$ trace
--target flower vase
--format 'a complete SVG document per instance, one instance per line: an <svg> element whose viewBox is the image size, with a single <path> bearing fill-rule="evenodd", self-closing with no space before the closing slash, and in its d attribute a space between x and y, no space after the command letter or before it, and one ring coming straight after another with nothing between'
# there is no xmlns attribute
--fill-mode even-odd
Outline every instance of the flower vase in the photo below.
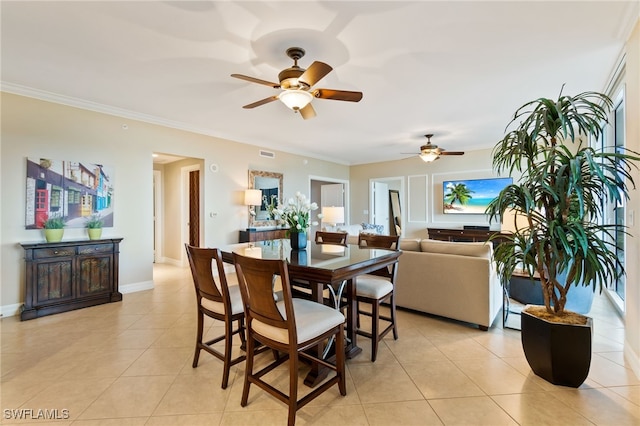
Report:
<svg viewBox="0 0 640 426"><path fill-rule="evenodd" d="M307 245L307 232L290 232L290 242L292 250L302 250L306 249Z"/></svg>

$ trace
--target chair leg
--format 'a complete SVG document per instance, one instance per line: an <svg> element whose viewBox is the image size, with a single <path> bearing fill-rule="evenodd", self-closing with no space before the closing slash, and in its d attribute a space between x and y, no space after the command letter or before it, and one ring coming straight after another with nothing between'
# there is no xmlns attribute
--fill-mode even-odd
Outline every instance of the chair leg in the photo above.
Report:
<svg viewBox="0 0 640 426"><path fill-rule="evenodd" d="M243 407L247 406L250 384L249 377L252 375L253 371L254 354L255 346L255 340L250 337L247 341L247 348L245 364L245 371L244 380L243 391L241 399L241 406Z"/></svg>
<svg viewBox="0 0 640 426"><path fill-rule="evenodd" d="M240 337L241 344L241 348L246 348L246 338L245 336L246 332L246 328L244 322L244 317L241 317L238 321L238 328L239 332L238 333Z"/></svg>
<svg viewBox="0 0 640 426"><path fill-rule="evenodd" d="M233 321L226 317L225 322L225 333L223 369L222 386L221 384L222 389L226 389L228 382L230 372L231 362L232 347L233 329Z"/></svg>
<svg viewBox="0 0 640 426"><path fill-rule="evenodd" d="M374 301L372 304L372 319L371 342L372 346L371 361L375 362L377 355L379 339L379 310L380 308L379 301Z"/></svg>
<svg viewBox="0 0 640 426"><path fill-rule="evenodd" d="M340 393L343 397L346 395L346 389L345 366L345 360L344 325L340 325L339 331L335 338L336 342L336 361L337 373L340 377L338 384Z"/></svg>
<svg viewBox="0 0 640 426"><path fill-rule="evenodd" d="M392 295L390 299L390 303L391 315L390 315L393 327L393 334L394 340L398 340L397 322L396 319L396 306L395 297L392 293Z"/></svg>
<svg viewBox="0 0 640 426"><path fill-rule="evenodd" d="M293 346L289 352L289 358L290 382L289 399L288 422L288 426L294 426L296 416L298 400L297 401L298 391L297 393L298 385L298 354L296 350Z"/></svg>
<svg viewBox="0 0 640 426"><path fill-rule="evenodd" d="M200 347L202 343L203 333L203 313L200 311L198 311L197 327L196 342L194 357L192 365L193 368L196 368L198 364L200 351L201 349Z"/></svg>

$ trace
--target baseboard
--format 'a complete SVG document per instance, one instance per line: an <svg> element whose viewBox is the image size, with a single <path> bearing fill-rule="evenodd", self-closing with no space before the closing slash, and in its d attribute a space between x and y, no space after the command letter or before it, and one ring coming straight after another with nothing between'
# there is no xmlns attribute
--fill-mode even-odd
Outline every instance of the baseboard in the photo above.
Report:
<svg viewBox="0 0 640 426"><path fill-rule="evenodd" d="M161 257L161 258L156 259L156 263L162 263L172 265L172 266L183 267L182 260L180 259L174 259L165 257Z"/></svg>
<svg viewBox="0 0 640 426"><path fill-rule="evenodd" d="M624 350L624 358L636 376L636 377L640 379L640 359L639 355L632 351L630 343L625 339Z"/></svg>
<svg viewBox="0 0 640 426"><path fill-rule="evenodd" d="M154 287L154 281L143 281L143 282L128 284L119 286L119 291L124 294L153 289Z"/></svg>
<svg viewBox="0 0 640 426"><path fill-rule="evenodd" d="M20 314L20 310L23 304L21 303L17 303L19 304L5 305L0 307L0 315L3 317L8 317L15 316Z"/></svg>

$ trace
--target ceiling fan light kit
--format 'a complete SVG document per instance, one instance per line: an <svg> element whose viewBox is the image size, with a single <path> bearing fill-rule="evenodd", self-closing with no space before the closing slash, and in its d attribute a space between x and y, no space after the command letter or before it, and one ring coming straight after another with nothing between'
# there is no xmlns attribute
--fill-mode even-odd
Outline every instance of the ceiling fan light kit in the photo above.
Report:
<svg viewBox="0 0 640 426"><path fill-rule="evenodd" d="M285 53L295 62L292 66L281 71L278 75L279 83L275 83L241 74L231 74L232 77L255 83L266 85L276 89L282 89L282 93L242 106L246 109L251 109L269 103L278 99L295 112L299 112L304 120L315 117L316 113L311 103L314 97L324 99L354 102L359 102L362 98L362 92L345 91L329 89L316 89L311 92L311 87L332 71L332 66L315 60L307 70L298 66L298 60L303 57L305 53L304 49L297 47L288 48Z"/></svg>
<svg viewBox="0 0 640 426"><path fill-rule="evenodd" d="M464 155L464 152L458 151L446 151L436 145L432 145L430 138L434 135L432 134L428 134L424 136L428 139L427 144L420 147L420 153L417 154L423 161L428 163L439 159L441 155Z"/></svg>
<svg viewBox="0 0 640 426"><path fill-rule="evenodd" d="M313 98L312 94L306 91L302 90L288 89L290 90L285 90L279 95L279 99L289 108L295 111L297 111L305 107L310 103Z"/></svg>

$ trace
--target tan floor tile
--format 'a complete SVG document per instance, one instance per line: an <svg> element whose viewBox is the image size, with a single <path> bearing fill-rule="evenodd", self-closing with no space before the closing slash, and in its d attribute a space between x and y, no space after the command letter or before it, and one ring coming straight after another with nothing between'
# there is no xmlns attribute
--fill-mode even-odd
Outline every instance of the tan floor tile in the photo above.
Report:
<svg viewBox="0 0 640 426"><path fill-rule="evenodd" d="M240 411L231 411L225 410L220 423L220 426L245 426L250 425L273 426L281 426L287 423L288 413L286 406L282 405L283 406L268 410L250 410L248 405L246 408Z"/></svg>
<svg viewBox="0 0 640 426"><path fill-rule="evenodd" d="M447 360L441 361L430 361L417 364L404 364L403 366L413 381L426 399L444 398L474 396L485 396L485 393L465 374L451 361Z"/></svg>
<svg viewBox="0 0 640 426"><path fill-rule="evenodd" d="M145 426L208 426L220 424L223 413L219 412L220 413L200 414L192 414L176 416L151 416L145 424Z"/></svg>
<svg viewBox="0 0 640 426"><path fill-rule="evenodd" d="M375 363L367 365L363 364L359 365L350 365L349 370L359 396L363 404L368 404L380 402L391 402L417 400L423 399L422 395L419 390L408 375L401 366L385 364L377 365Z"/></svg>
<svg viewBox="0 0 640 426"><path fill-rule="evenodd" d="M149 348L140 355L123 374L123 376L140 376L163 375L177 375L187 362L191 362L192 350L184 348Z"/></svg>
<svg viewBox="0 0 640 426"><path fill-rule="evenodd" d="M147 417L133 417L129 418L121 418L115 419L111 418L107 419L101 419L79 420L73 422L72 425L75 426L142 426L146 425L149 418Z"/></svg>
<svg viewBox="0 0 640 426"><path fill-rule="evenodd" d="M592 358L588 378L604 386L615 386L640 385L640 380L631 369L623 366L604 357L594 354Z"/></svg>
<svg viewBox="0 0 640 426"><path fill-rule="evenodd" d="M68 410L70 420L75 420L79 418L80 414L104 392L115 380L115 378L85 379L74 380L63 380L49 386L28 401L22 406L25 408L46 407L62 409Z"/></svg>
<svg viewBox="0 0 640 426"><path fill-rule="evenodd" d="M162 329L135 329L133 330L125 330L114 336L109 341L109 346L113 349L148 349L165 331Z"/></svg>
<svg viewBox="0 0 640 426"><path fill-rule="evenodd" d="M510 425L518 425L515 421L492 400L488 397L468 397L464 398L437 399L429 401L435 412L445 425L485 425L489 426Z"/></svg>
<svg viewBox="0 0 640 426"><path fill-rule="evenodd" d="M627 425L631 426L640 424L640 407L614 392L605 388L594 389L562 390L553 393L556 397L574 410L581 414L594 423L600 425L623 426Z"/></svg>
<svg viewBox="0 0 640 426"><path fill-rule="evenodd" d="M317 407L305 406L297 412L296 419L296 425L314 425L319 426L323 425L330 426L342 425L357 426L365 426L369 424L362 406L358 404L356 405L346 405L323 407Z"/></svg>
<svg viewBox="0 0 640 426"><path fill-rule="evenodd" d="M432 337L430 340L436 348L437 348L448 358L452 360L465 359L480 359L484 360L493 359L497 359L496 355L479 343L474 340L473 337L467 335L463 336Z"/></svg>
<svg viewBox="0 0 640 426"><path fill-rule="evenodd" d="M534 425L545 426L570 425L574 426L585 425L593 425L590 421L557 399L553 394L543 392L539 393L531 393L493 396L492 399L499 405L516 421L522 425Z"/></svg>
<svg viewBox="0 0 640 426"><path fill-rule="evenodd" d="M527 375L522 374L500 359L488 359L480 363L473 360L458 360L453 362L485 392L490 395L513 393L538 392L544 390L538 384Z"/></svg>
<svg viewBox="0 0 640 426"><path fill-rule="evenodd" d="M618 387L614 387L608 388L612 391L630 401L636 405L640 406L640 386L622 386Z"/></svg>
<svg viewBox="0 0 640 426"><path fill-rule="evenodd" d="M86 378L109 377L118 377L130 367L145 351L141 349L121 349L123 350L98 351L86 353L81 357L76 357L73 361L73 368L66 373L64 377L71 378Z"/></svg>
<svg viewBox="0 0 640 426"><path fill-rule="evenodd" d="M218 378L214 379L201 375L199 377L193 376L178 376L172 384L163 398L153 413L154 416L209 413L222 412L226 406L230 392L221 388L221 383Z"/></svg>
<svg viewBox="0 0 640 426"><path fill-rule="evenodd" d="M374 404L365 404L364 408L369 424L373 426L404 425L408 426L413 425L417 426L428 425L441 425L443 424L427 401L409 401L405 402L401 402Z"/></svg>
<svg viewBox="0 0 640 426"><path fill-rule="evenodd" d="M80 415L80 419L107 419L127 417L147 417L151 415L168 390L174 379L174 376L147 376L145 377L122 377L118 379L94 402Z"/></svg>

